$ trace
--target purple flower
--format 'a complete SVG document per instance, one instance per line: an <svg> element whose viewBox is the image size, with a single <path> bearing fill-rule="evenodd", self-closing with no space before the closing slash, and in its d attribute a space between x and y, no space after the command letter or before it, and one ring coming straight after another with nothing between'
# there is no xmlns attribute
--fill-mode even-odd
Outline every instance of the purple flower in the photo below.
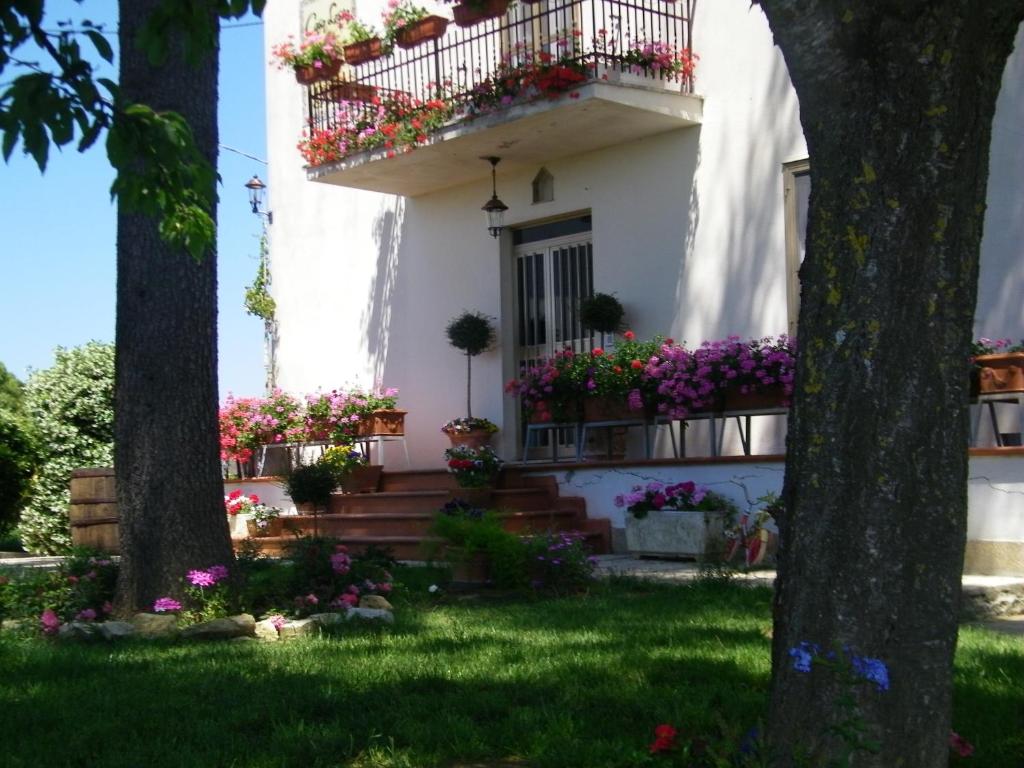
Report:
<svg viewBox="0 0 1024 768"><path fill-rule="evenodd" d="M188 581L194 586L202 587L207 587L214 586L217 581L209 571L199 570L193 570L188 572L187 577Z"/></svg>
<svg viewBox="0 0 1024 768"><path fill-rule="evenodd" d="M227 579L229 574L228 568L222 565L214 565L209 568L208 572L213 578L215 583Z"/></svg>
<svg viewBox="0 0 1024 768"><path fill-rule="evenodd" d="M48 635L52 635L58 632L61 622L56 613L52 609L46 608L40 616L40 624L43 632Z"/></svg>
<svg viewBox="0 0 1024 768"><path fill-rule="evenodd" d="M797 646L790 649L789 656L794 659L793 665L793 669L797 671L807 673L811 671L812 660L820 651L819 647L815 644L804 641Z"/></svg>
<svg viewBox="0 0 1024 768"><path fill-rule="evenodd" d="M95 610L91 608L86 608L78 613L75 617L77 621L95 621L97 614Z"/></svg>
<svg viewBox="0 0 1024 768"><path fill-rule="evenodd" d="M175 612L181 610L181 603L174 599L169 597L163 597L156 600L153 607L154 612L158 613L169 612Z"/></svg>
<svg viewBox="0 0 1024 768"><path fill-rule="evenodd" d="M854 673L869 682L874 682L879 691L882 692L889 690L889 678L887 666L883 661L874 658L853 656L851 660L851 666Z"/></svg>

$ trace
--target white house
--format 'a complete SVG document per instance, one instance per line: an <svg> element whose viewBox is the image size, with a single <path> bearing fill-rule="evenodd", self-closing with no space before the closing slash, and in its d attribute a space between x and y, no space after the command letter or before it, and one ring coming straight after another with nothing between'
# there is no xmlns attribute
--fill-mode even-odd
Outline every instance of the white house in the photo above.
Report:
<svg viewBox="0 0 1024 768"><path fill-rule="evenodd" d="M278 322L277 385L295 393L378 382L400 389L413 468L441 467L446 440L439 428L446 419L464 415L464 358L447 344L444 327L461 310L480 310L498 321L499 344L474 360L474 412L499 424L500 451L509 459L521 456L523 439L516 402L503 394L503 383L516 376L520 363L580 339L571 314L579 297L597 291L612 293L625 305L628 325L640 338L660 334L693 344L709 339L774 335L792 330L799 293L796 276L806 209L808 160L796 96L762 11L745 0L545 0L517 5L508 15L470 28L450 27L442 39L342 73L361 82L430 95L428 83L450 80L456 90L484 79L495 58L526 46L558 55L557 38L571 35L596 64L592 79L553 98L523 103L446 125L415 150L389 157L385 147L307 169L295 146L310 118L329 126L335 106L297 84L292 72L269 67L267 81L271 267ZM979 336L1024 338L1024 263L1017 250L1024 237L1024 58L1019 47L1008 63L994 127L976 331ZM1002 448L972 459L971 533L974 556L994 561L993 570L1024 569L1024 488L1020 451ZM740 463L709 462L683 467L673 462L562 471L558 477L588 499L590 514L622 521L609 499L625 482L641 477L705 473L717 483L743 482L753 494L780 485L783 416L756 431L752 454ZM267 49L345 8L378 25L383 2L270 1L264 14ZM623 73L600 53L622 53L638 40L691 48L697 57L694 85ZM500 237L490 237L480 208L492 195L490 156L498 157L495 191L508 208ZM703 426L692 427L688 452L708 446ZM656 442L658 456L673 455L664 430ZM401 451L390 451L388 465L403 469ZM440 5L435 12L450 18L452 7Z"/></svg>

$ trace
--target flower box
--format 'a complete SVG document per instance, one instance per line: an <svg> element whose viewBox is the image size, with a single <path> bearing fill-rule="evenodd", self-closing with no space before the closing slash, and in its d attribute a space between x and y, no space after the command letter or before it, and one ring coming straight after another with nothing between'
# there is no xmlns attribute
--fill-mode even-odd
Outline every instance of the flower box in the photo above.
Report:
<svg viewBox="0 0 1024 768"><path fill-rule="evenodd" d="M657 511L650 511L641 519L627 513L625 528L627 547L631 554L640 555L697 558L720 557L725 550L725 531L726 511L683 511L662 509Z"/></svg>
<svg viewBox="0 0 1024 768"><path fill-rule="evenodd" d="M256 521L252 519L246 521L248 532L250 537L257 538L278 537L282 535L283 527L283 521L279 518L274 518L267 521L265 526L261 527L257 525Z"/></svg>
<svg viewBox="0 0 1024 768"><path fill-rule="evenodd" d="M355 66L382 57L383 53L382 41L378 36L367 40L349 44L344 46L344 51L345 61L350 65Z"/></svg>
<svg viewBox="0 0 1024 768"><path fill-rule="evenodd" d="M452 7L455 25L465 28L473 26L488 19L504 16L507 12L510 0L466 0L462 3Z"/></svg>
<svg viewBox="0 0 1024 768"><path fill-rule="evenodd" d="M380 436L404 436L404 421L407 411L401 410L378 410L371 414L362 416L357 424L356 436L360 438Z"/></svg>
<svg viewBox="0 0 1024 768"><path fill-rule="evenodd" d="M976 356L974 362L978 369L978 393L985 395L989 394L1020 393L1024 392L1024 353L1019 352Z"/></svg>
<svg viewBox="0 0 1024 768"><path fill-rule="evenodd" d="M351 101L370 102L377 96L377 89L373 86L365 84L350 82L340 82L333 85L327 90L327 97L336 102Z"/></svg>
<svg viewBox="0 0 1024 768"><path fill-rule="evenodd" d="M642 417L642 411L633 412L629 407L628 402L608 397L593 396L584 398L583 403L583 422L620 421L634 419Z"/></svg>
<svg viewBox="0 0 1024 768"><path fill-rule="evenodd" d="M789 399L786 395L782 385L775 384L753 391L743 392L737 387L729 387L724 390L723 397L723 411L761 410L788 407Z"/></svg>
<svg viewBox="0 0 1024 768"><path fill-rule="evenodd" d="M410 49L422 43L438 39L446 33L449 20L435 15L430 15L416 22L409 24L396 32L395 44L404 49Z"/></svg>
<svg viewBox="0 0 1024 768"><path fill-rule="evenodd" d="M301 85L307 86L317 82L329 80L338 75L342 62L340 59L331 59L330 63L317 67L311 65L307 66L295 67L294 71L297 82Z"/></svg>

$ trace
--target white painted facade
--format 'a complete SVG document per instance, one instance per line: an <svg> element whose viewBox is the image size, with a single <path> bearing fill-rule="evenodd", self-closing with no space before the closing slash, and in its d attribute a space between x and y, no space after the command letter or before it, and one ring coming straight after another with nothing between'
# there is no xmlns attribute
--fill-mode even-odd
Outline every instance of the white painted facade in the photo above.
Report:
<svg viewBox="0 0 1024 768"><path fill-rule="evenodd" d="M577 156L553 155L542 163L554 178L554 201L532 204L530 183L541 165L512 173L498 168L498 194L509 207L505 223L513 228L580 211L593 216L594 290L614 293L626 307L628 325L642 338L660 334L693 344L735 333L745 337L779 334L788 329L783 164L807 157L797 99L763 13L746 0L699 0L694 22L694 49L698 55L696 93L704 99L700 124ZM310 182L295 146L303 127L305 96L290 72L268 68L267 85L271 264L279 328L278 385L294 394L378 381L400 389L400 407L407 409L408 445L414 468L441 467L447 440L438 429L446 420L465 414L465 359L447 344L443 328L461 310L479 310L498 319L499 345L473 361L474 412L501 425L500 449L507 458L519 456L513 401L503 394L503 382L515 375L512 317L512 245L507 232L499 241L488 236L480 206L491 196L490 178L410 198ZM1006 72L995 119L976 334L1024 339L1024 263L1019 250L1024 233L1024 33L1020 33ZM972 536L1024 539L1024 505L1017 496L1013 512L978 518L981 497L972 492ZM267 48L301 29L299 2L269 0L264 16ZM781 425L757 432L754 453L781 451ZM358 16L377 22L381 4L358 1ZM691 446L705 444L701 424L691 429ZM391 450L388 468L402 469L401 451ZM603 516L607 506L594 504L589 514Z"/></svg>

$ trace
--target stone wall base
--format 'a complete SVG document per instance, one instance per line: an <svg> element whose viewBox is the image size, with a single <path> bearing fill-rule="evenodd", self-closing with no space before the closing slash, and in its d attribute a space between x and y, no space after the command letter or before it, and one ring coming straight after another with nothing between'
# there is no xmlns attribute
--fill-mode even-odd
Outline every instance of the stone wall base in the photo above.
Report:
<svg viewBox="0 0 1024 768"><path fill-rule="evenodd" d="M974 540L967 542L965 551L964 574L1004 576L1024 576L1024 542Z"/></svg>

